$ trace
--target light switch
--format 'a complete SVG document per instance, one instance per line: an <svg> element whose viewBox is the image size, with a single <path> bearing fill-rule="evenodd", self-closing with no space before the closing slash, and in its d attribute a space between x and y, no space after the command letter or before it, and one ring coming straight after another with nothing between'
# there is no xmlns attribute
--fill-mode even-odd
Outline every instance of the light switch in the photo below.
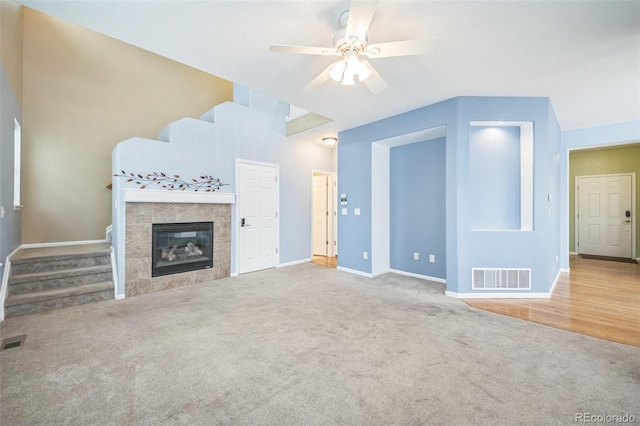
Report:
<svg viewBox="0 0 640 426"><path fill-rule="evenodd" d="M355 208L354 211L354 215L360 215L360 210L359 208Z"/></svg>
<svg viewBox="0 0 640 426"><path fill-rule="evenodd" d="M346 208L342 208L341 210L341 214L343 215L347 215L348 209Z"/></svg>

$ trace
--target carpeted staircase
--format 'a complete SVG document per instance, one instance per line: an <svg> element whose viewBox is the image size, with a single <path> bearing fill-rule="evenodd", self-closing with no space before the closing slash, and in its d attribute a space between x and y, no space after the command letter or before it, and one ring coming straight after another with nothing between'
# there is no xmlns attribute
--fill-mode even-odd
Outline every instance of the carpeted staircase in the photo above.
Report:
<svg viewBox="0 0 640 426"><path fill-rule="evenodd" d="M114 298L114 288L112 272L110 244L91 244L72 246L22 249L11 259L11 275L8 282L8 295L5 301L5 318L45 311Z"/></svg>

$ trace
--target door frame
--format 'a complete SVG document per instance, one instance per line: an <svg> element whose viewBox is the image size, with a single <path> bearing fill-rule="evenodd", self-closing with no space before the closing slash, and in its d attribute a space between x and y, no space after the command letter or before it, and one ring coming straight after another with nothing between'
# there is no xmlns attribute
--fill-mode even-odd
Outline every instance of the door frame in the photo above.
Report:
<svg viewBox="0 0 640 426"><path fill-rule="evenodd" d="M313 169L312 170L310 180L311 196L310 201L311 217L310 238L311 236L310 253L310 259L313 259L314 253L313 245L314 239L314 234L313 219L314 214L313 209L314 201L313 192L314 184L313 179L314 175L326 175L328 179L328 184L327 197L328 203L327 207L329 212L333 212L328 216L327 225L327 237L330 242L327 249L327 257L336 257L338 253L337 252L338 236L337 231L337 172L331 172Z"/></svg>
<svg viewBox="0 0 640 426"><path fill-rule="evenodd" d="M280 266L280 180L279 165L277 164L244 159L236 158L235 167L236 200L235 209L235 218L233 227L235 234L235 256L237 260L236 265L237 274L240 275L240 240L239 236L240 228L240 215L239 217L240 206L238 194L240 190L240 184L239 167L240 163L270 167L274 167L276 172L275 196L276 200L276 233L275 237L276 255L276 267Z"/></svg>
<svg viewBox="0 0 640 426"><path fill-rule="evenodd" d="M585 175L575 176L574 183L574 249L576 254L580 254L578 242L579 240L579 222L578 218L579 208L579 202L578 183L579 179L588 178L601 178L623 176L631 176L631 207L632 211L631 224L631 258L636 260L636 222L638 216L636 206L636 172L627 172L625 173L602 174L592 175Z"/></svg>

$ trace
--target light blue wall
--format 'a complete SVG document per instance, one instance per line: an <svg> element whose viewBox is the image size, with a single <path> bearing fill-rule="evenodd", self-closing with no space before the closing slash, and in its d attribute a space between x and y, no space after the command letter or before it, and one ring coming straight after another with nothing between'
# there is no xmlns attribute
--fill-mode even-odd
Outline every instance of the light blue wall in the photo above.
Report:
<svg viewBox="0 0 640 426"><path fill-rule="evenodd" d="M495 230L520 229L521 225L520 156L520 127L472 127L470 131L470 180L473 211L471 222L471 229L490 229Z"/></svg>
<svg viewBox="0 0 640 426"><path fill-rule="evenodd" d="M124 170L145 173L160 170L185 176L208 174L218 177L230 186L222 187L221 192L236 193L235 171L236 159L255 161L279 165L280 212L280 264L300 261L311 258L311 208L312 170L333 171L333 150L311 142L292 142L285 136L288 105L264 95L236 86L237 98L242 104L228 102L217 106L202 117L209 121L186 118L173 123L161 132L161 139L171 143L135 138L120 142L113 151L112 160L114 174ZM120 207L113 210L114 244L117 253L118 265L124 265L124 236L120 224L124 223L123 195L125 188L137 188L137 185L127 184L124 179L114 178L113 183L113 205ZM237 272L236 241L232 226L231 273ZM232 224L237 223L235 204L232 208ZM124 271L120 266L119 279L121 284L124 278ZM120 285L118 294L124 294L124 288Z"/></svg>
<svg viewBox="0 0 640 426"><path fill-rule="evenodd" d="M457 170L455 144L449 143L450 138L456 139L458 131L455 120L458 98L445 101L339 133L338 156L338 194L346 193L349 198L348 215L338 215L338 263L340 267L371 274L371 258L364 260L362 256L363 251L371 252L371 195L372 191L371 176L372 170L371 143L378 141L444 125L447 126L446 147L446 198L445 207L447 219L446 224L447 245L445 259L442 259L447 271L447 279L453 279L449 272L451 259L456 259L457 241L451 237L456 235L456 212L457 197L455 191L455 171ZM353 216L353 208L361 208L361 216Z"/></svg>
<svg viewBox="0 0 640 426"><path fill-rule="evenodd" d="M561 238L561 268L569 269L569 187L569 150L640 142L640 120L626 122L580 129L561 131L561 148L559 154L560 173L559 178L559 196L561 221L559 231Z"/></svg>
<svg viewBox="0 0 640 426"><path fill-rule="evenodd" d="M390 154L390 268L412 273L444 279L446 275L445 263L446 259L445 208L445 158L446 142L445 137L391 148ZM429 263L429 255L434 255L438 262ZM413 256L415 252L419 253L419 259L414 261Z"/></svg>
<svg viewBox="0 0 640 426"><path fill-rule="evenodd" d="M469 168L464 166L469 164L469 147L468 132L462 132L457 140L459 169L457 180L457 195L459 200L457 241L459 246L457 266L458 276L457 285L452 285L450 291L461 293L471 293L471 268L531 268L531 293L548 293L553 283L548 277L557 275L559 263L550 263L549 258L555 259L559 252L559 235L551 235L551 222L561 220L557 215L548 216L549 208L553 208L547 200L554 171L550 153L559 150L560 141L550 130L559 128L548 99L543 98L465 97L460 99L458 118L460 125L467 125L472 121L530 121L534 123L533 200L533 231L471 231L471 218L474 208L471 204L471 190Z"/></svg>
<svg viewBox="0 0 640 426"><path fill-rule="evenodd" d="M339 216L339 266L371 274L371 260L362 260L362 251L371 251L371 144L376 141L446 124L446 270L447 290L456 293L471 293L471 269L475 267L496 268L532 268L532 293L545 293L549 291L559 268L555 259L559 254L560 236L552 234L559 220L557 201L547 201L557 177L559 166L557 159L560 143L558 123L547 98L461 97L425 107L340 133L340 142L338 154L339 192L349 194L349 216ZM534 214L533 231L471 231L471 221L473 210L470 177L469 138L471 121L530 121L534 123ZM353 216L351 208L361 207L362 216Z"/></svg>
<svg viewBox="0 0 640 426"><path fill-rule="evenodd" d="M9 82L4 69L0 63L0 193L0 204L5 208L5 217L0 220L0 263L5 264L6 258L12 252L21 245L21 234L22 224L21 211L14 211L14 126L14 118L22 124L22 108ZM0 269L0 278L4 272L4 265Z"/></svg>

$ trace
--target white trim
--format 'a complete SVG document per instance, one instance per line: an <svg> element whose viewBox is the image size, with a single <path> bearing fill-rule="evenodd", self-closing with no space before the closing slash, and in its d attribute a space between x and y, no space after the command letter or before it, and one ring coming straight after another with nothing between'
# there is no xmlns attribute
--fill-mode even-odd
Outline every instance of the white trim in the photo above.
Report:
<svg viewBox="0 0 640 426"><path fill-rule="evenodd" d="M78 241L60 242L44 243L24 244L19 247L24 249L29 248L35 248L54 247L76 245L101 244L110 242L106 240L86 240L84 241Z"/></svg>
<svg viewBox="0 0 640 426"><path fill-rule="evenodd" d="M279 264L275 267L280 268L287 267L300 264L306 263L311 261L313 259L300 259L302 260L293 261L280 264Z"/></svg>
<svg viewBox="0 0 640 426"><path fill-rule="evenodd" d="M513 298L517 299L532 298L550 298L550 293L459 293L453 292L446 290L445 293L446 296L463 299L472 299L487 298L492 299Z"/></svg>
<svg viewBox="0 0 640 426"><path fill-rule="evenodd" d="M549 293L549 296L551 296L559 280L562 273L565 272L569 272L562 269L559 269L559 270L548 293Z"/></svg>
<svg viewBox="0 0 640 426"><path fill-rule="evenodd" d="M119 300L119 299L123 299L125 298L125 294L119 294L117 293L118 285L118 278L115 251L113 247L110 247L110 255L112 270L112 279L114 286L114 299Z"/></svg>
<svg viewBox="0 0 640 426"><path fill-rule="evenodd" d="M520 123L520 147L521 155L520 166L521 188L521 218L520 229L523 231L533 231L534 191L534 168L533 164L534 158L534 126L533 122Z"/></svg>
<svg viewBox="0 0 640 426"><path fill-rule="evenodd" d="M111 223L110 225L106 227L105 232L105 240L109 242L113 241L112 240L112 236L113 226Z"/></svg>
<svg viewBox="0 0 640 426"><path fill-rule="evenodd" d="M377 142L371 144L372 171L371 178L371 267L372 275L375 276L385 273L390 269L390 150L392 149Z"/></svg>
<svg viewBox="0 0 640 426"><path fill-rule="evenodd" d="M9 275L11 267L11 262L7 256L6 266L3 273L2 282L0 290L0 321L4 321L5 318L4 313L4 304L8 291L7 292L8 287L8 283Z"/></svg>
<svg viewBox="0 0 640 426"><path fill-rule="evenodd" d="M576 255L579 253L575 252L571 252L570 250L569 255Z"/></svg>
<svg viewBox="0 0 640 426"><path fill-rule="evenodd" d="M232 272L231 274L230 272L230 276L231 278L235 277L237 277L240 275L236 272Z"/></svg>
<svg viewBox="0 0 640 426"><path fill-rule="evenodd" d="M446 284L446 279L423 275L394 269L389 269L389 272L397 274L416 278L425 280L430 281Z"/></svg>
<svg viewBox="0 0 640 426"><path fill-rule="evenodd" d="M362 276L369 278L373 278L372 274L356 270L339 266L337 266L337 270L338 270L349 273Z"/></svg>
<svg viewBox="0 0 640 426"><path fill-rule="evenodd" d="M197 203L220 204L234 204L236 201L236 193L206 192L180 191L137 189L124 189L124 202L146 202L169 203Z"/></svg>
<svg viewBox="0 0 640 426"><path fill-rule="evenodd" d="M7 256L5 268L3 274L2 280L0 286L0 321L4 321L5 318L4 313L4 304L8 291L8 282L10 274L11 266L11 260L14 254L18 252L23 246L20 246L15 249Z"/></svg>

